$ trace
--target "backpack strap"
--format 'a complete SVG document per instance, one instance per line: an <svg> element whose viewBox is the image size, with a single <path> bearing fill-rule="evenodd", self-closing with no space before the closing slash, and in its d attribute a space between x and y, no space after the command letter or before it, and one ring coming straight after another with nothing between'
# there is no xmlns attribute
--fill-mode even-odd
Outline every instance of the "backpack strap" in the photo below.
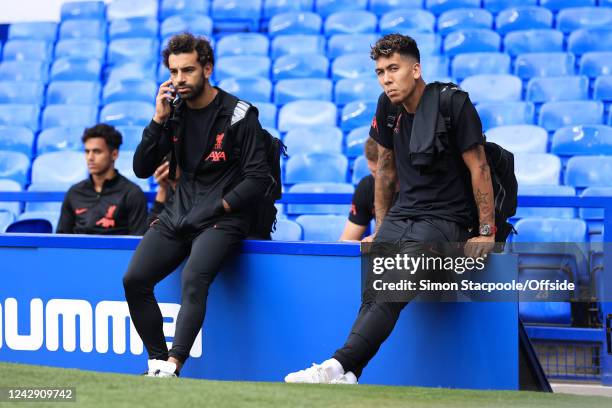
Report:
<svg viewBox="0 0 612 408"><path fill-rule="evenodd" d="M234 126L234 125L240 121L245 118L248 110L252 105L247 102L242 100L238 100L235 107L234 108L232 116L230 123L230 127Z"/></svg>
<svg viewBox="0 0 612 408"><path fill-rule="evenodd" d="M442 88L440 92L439 111L443 118L448 132L451 133L453 132L452 114L452 97L456 91L461 90L458 86L452 83L446 83Z"/></svg>

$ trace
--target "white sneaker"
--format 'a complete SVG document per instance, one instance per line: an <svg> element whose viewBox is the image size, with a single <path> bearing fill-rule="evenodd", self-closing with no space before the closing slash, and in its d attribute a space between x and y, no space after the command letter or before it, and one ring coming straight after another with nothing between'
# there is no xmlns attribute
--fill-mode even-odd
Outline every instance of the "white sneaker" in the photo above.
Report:
<svg viewBox="0 0 612 408"><path fill-rule="evenodd" d="M353 373L349 371L340 377L335 379L331 381L331 384L358 384L358 381L356 377Z"/></svg>
<svg viewBox="0 0 612 408"><path fill-rule="evenodd" d="M323 365L313 363L311 367L306 369L291 373L287 375L284 379L286 383L318 383L327 384L331 383L332 379Z"/></svg>
<svg viewBox="0 0 612 408"><path fill-rule="evenodd" d="M176 371L177 367L175 363L167 361L153 359L148 361L148 371L147 376L151 377L170 378L177 378Z"/></svg>

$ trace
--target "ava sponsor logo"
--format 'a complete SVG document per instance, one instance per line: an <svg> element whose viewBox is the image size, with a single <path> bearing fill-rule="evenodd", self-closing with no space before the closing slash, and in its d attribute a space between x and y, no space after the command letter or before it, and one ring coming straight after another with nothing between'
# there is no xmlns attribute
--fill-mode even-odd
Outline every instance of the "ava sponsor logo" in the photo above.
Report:
<svg viewBox="0 0 612 408"><path fill-rule="evenodd" d="M144 351L143 343L130 319L127 301L102 301L93 306L89 301L78 299L51 299L45 304L41 298L30 299L29 305L25 302L19 302L14 298L6 298L0 305L0 348L23 351L38 351L44 347L50 351L59 351L61 338L61 348L67 352L73 352L78 349L83 352L107 353L124 354L129 349L130 354L139 355ZM180 305L172 303L159 303L164 318L163 329L166 338L174 336ZM202 333L200 329L189 355L195 358L202 356ZM129 330L126 324L129 320ZM171 347L170 341L167 348Z"/></svg>

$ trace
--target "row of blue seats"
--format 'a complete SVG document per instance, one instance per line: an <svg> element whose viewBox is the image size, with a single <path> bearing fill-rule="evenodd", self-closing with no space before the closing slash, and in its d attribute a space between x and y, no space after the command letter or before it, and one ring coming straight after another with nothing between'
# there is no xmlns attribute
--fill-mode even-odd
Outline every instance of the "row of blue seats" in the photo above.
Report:
<svg viewBox="0 0 612 408"><path fill-rule="evenodd" d="M498 33L487 29L467 28L452 32L443 39L439 34L424 32L409 32L415 39L423 56L442 54L452 57L463 53L504 51L512 56L527 52L560 52L565 50L578 56L592 51L610 51L612 47L612 29L606 28L582 29L574 31L567 37L567 47L563 35L560 31L549 29L522 30L513 32L505 36L504 41ZM50 62L53 56L57 59L73 57L104 60L110 65L117 65L129 60L137 59L143 62L158 62L160 52L160 44L157 38L143 37L114 39L107 45L103 40L93 39L68 39L60 40L55 47L53 43L42 40L22 39L9 40L2 51L3 61L17 61L21 60ZM327 54L330 58L349 53L363 53L366 58L371 45L381 36L377 33L365 34L336 34L328 40L323 36L311 34L285 34L275 37L271 41L261 34L253 33L232 34L219 39L216 49L217 57L250 54L269 56L274 59L287 54ZM527 44L521 42L530 39L536 42ZM249 41L236 46L241 41Z"/></svg>
<svg viewBox="0 0 612 408"><path fill-rule="evenodd" d="M612 8L589 7L563 9L558 15L554 26L554 14L548 8L528 6L504 9L494 18L490 12L484 9L457 9L445 12L437 18L431 12L423 10L403 9L386 13L379 20L375 14L364 10L336 12L327 17L324 23L320 15L312 12L289 12L276 15L269 21L267 32L270 37L287 34L324 34L328 37L337 34L375 33L386 34L398 32L437 32L444 36L456 30L473 29L495 29L499 34L504 35L517 30L556 28L566 35L581 28L606 28L612 23ZM140 37L159 37L165 39L173 35L186 31L209 37L213 37L213 20L205 14L191 13L168 17L159 24L157 18L145 17L112 20L108 25L104 20L90 19L73 19L65 21L58 28L52 23L40 23L37 31L35 23L29 23L27 31L23 24L9 28L9 39L40 39L54 43L59 30L59 39L81 38L107 40Z"/></svg>

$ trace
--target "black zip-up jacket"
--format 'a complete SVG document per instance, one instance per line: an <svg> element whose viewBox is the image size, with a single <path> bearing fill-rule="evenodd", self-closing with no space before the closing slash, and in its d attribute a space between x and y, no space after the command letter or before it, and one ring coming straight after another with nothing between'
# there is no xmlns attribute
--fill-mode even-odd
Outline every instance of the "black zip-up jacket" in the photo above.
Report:
<svg viewBox="0 0 612 408"><path fill-rule="evenodd" d="M93 182L90 177L72 186L68 191L63 201L60 218L56 233L73 234L126 235L143 235L146 229L147 203L144 193L138 186L117 172L113 179L105 181L100 193L96 192Z"/></svg>
<svg viewBox="0 0 612 408"><path fill-rule="evenodd" d="M186 172L184 159L181 155L181 146L185 130L180 116L185 107L183 101L179 102L171 118L163 126L153 121L144 129L142 139L134 155L133 166L135 174L141 178L147 178L151 176L167 154L172 151L171 166L171 178L173 164L177 164L181 169L181 176L177 184L176 191L167 201L164 209L158 217L160 223L179 235L195 234L222 220L240 226L247 232L250 225L250 216L251 204L262 198L270 182L268 164L266 159L264 141L258 134L262 128L257 117L257 110L253 107L249 109L245 117L232 128L231 134L226 135L235 106L239 99L217 87L219 94L213 101L214 109L211 122L200 134L206 138L200 161L194 172ZM222 199L226 200L232 211L226 214L223 208Z"/></svg>

